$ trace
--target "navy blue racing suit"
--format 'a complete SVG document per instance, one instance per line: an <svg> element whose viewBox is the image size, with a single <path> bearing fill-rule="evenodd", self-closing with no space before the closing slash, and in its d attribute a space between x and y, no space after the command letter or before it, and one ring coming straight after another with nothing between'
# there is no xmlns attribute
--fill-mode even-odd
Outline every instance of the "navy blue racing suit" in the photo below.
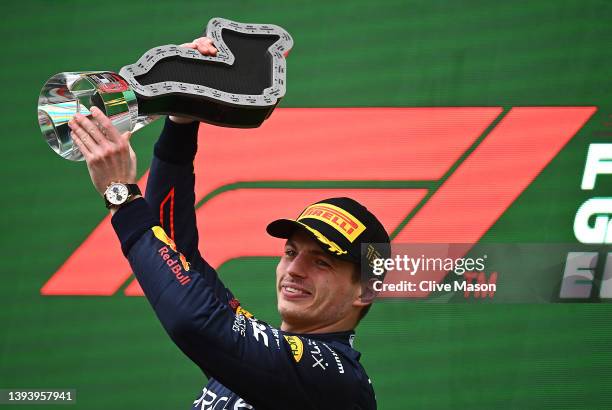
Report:
<svg viewBox="0 0 612 410"><path fill-rule="evenodd" d="M284 332L256 319L241 307L230 291L223 285L216 272L201 256L198 249L198 233L196 228L193 160L196 152L198 123L177 124L168 120L155 147L145 198L135 200L118 210L112 218L112 223L135 275L161 323L173 341L209 378L208 383L195 398L192 409L313 409L376 409L373 387L359 361L360 353L352 348L353 331L324 334L296 334ZM168 208L168 197L174 202Z"/></svg>

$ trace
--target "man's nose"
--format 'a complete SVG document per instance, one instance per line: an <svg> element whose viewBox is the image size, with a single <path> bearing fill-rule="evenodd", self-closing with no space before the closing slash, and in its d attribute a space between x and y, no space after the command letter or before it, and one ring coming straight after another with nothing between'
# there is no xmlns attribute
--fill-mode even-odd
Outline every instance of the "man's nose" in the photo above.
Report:
<svg viewBox="0 0 612 410"><path fill-rule="evenodd" d="M291 261L287 267L287 271L291 276L298 277L302 278L307 276L307 269L306 264L307 262L305 256L300 253L294 257Z"/></svg>

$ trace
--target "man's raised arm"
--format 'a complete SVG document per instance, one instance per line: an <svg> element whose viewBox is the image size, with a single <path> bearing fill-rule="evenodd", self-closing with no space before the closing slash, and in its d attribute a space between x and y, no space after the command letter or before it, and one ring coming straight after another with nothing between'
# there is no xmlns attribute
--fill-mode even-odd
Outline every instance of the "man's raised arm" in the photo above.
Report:
<svg viewBox="0 0 612 410"><path fill-rule="evenodd" d="M178 250L200 271L207 271L208 266L201 256L198 247L199 239L195 214L195 195L194 191L195 179L193 163L197 150L197 142L199 122L189 118L169 116L166 120L161 134L154 147L154 154L148 179L145 197L155 215L159 217L159 223L176 244ZM216 56L217 50L210 38L201 37L190 43L185 43L180 46L196 49L204 55ZM215 286L218 297L227 301L226 290L215 274L208 277L211 286Z"/></svg>

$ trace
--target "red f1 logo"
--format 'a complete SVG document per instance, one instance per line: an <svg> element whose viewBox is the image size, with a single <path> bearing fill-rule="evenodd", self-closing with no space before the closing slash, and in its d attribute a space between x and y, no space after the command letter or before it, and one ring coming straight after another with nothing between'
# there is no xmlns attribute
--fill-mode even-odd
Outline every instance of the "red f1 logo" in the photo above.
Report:
<svg viewBox="0 0 612 410"><path fill-rule="evenodd" d="M258 129L244 130L201 125L196 163L196 200L206 199L197 211L201 245L208 262L215 268L233 258L253 256L279 256L280 244L264 232L267 222L280 217L294 217L309 204L326 197L349 196L361 202L376 214L397 243L476 243L532 182L596 111L596 107L514 107L504 114L501 107L443 107L439 108L327 108L277 109L272 117ZM126 295L143 295L138 283L131 279L131 272L107 217L99 225L42 287L42 295L113 295L130 279L124 291ZM171 213L173 200L171 191L159 214ZM248 182L259 182L258 187L249 187ZM142 188L147 180L145 174L140 182ZM173 225L164 227L172 235ZM311 188L316 181L320 188Z"/></svg>

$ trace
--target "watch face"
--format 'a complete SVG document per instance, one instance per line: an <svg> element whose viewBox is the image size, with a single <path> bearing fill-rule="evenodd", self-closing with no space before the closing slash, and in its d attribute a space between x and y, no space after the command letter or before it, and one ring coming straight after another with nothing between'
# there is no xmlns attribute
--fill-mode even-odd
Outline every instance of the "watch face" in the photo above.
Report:
<svg viewBox="0 0 612 410"><path fill-rule="evenodd" d="M112 183L106 191L105 194L106 197L109 202L114 205L119 205L123 203L127 200L129 194L128 189L124 184L116 183Z"/></svg>

